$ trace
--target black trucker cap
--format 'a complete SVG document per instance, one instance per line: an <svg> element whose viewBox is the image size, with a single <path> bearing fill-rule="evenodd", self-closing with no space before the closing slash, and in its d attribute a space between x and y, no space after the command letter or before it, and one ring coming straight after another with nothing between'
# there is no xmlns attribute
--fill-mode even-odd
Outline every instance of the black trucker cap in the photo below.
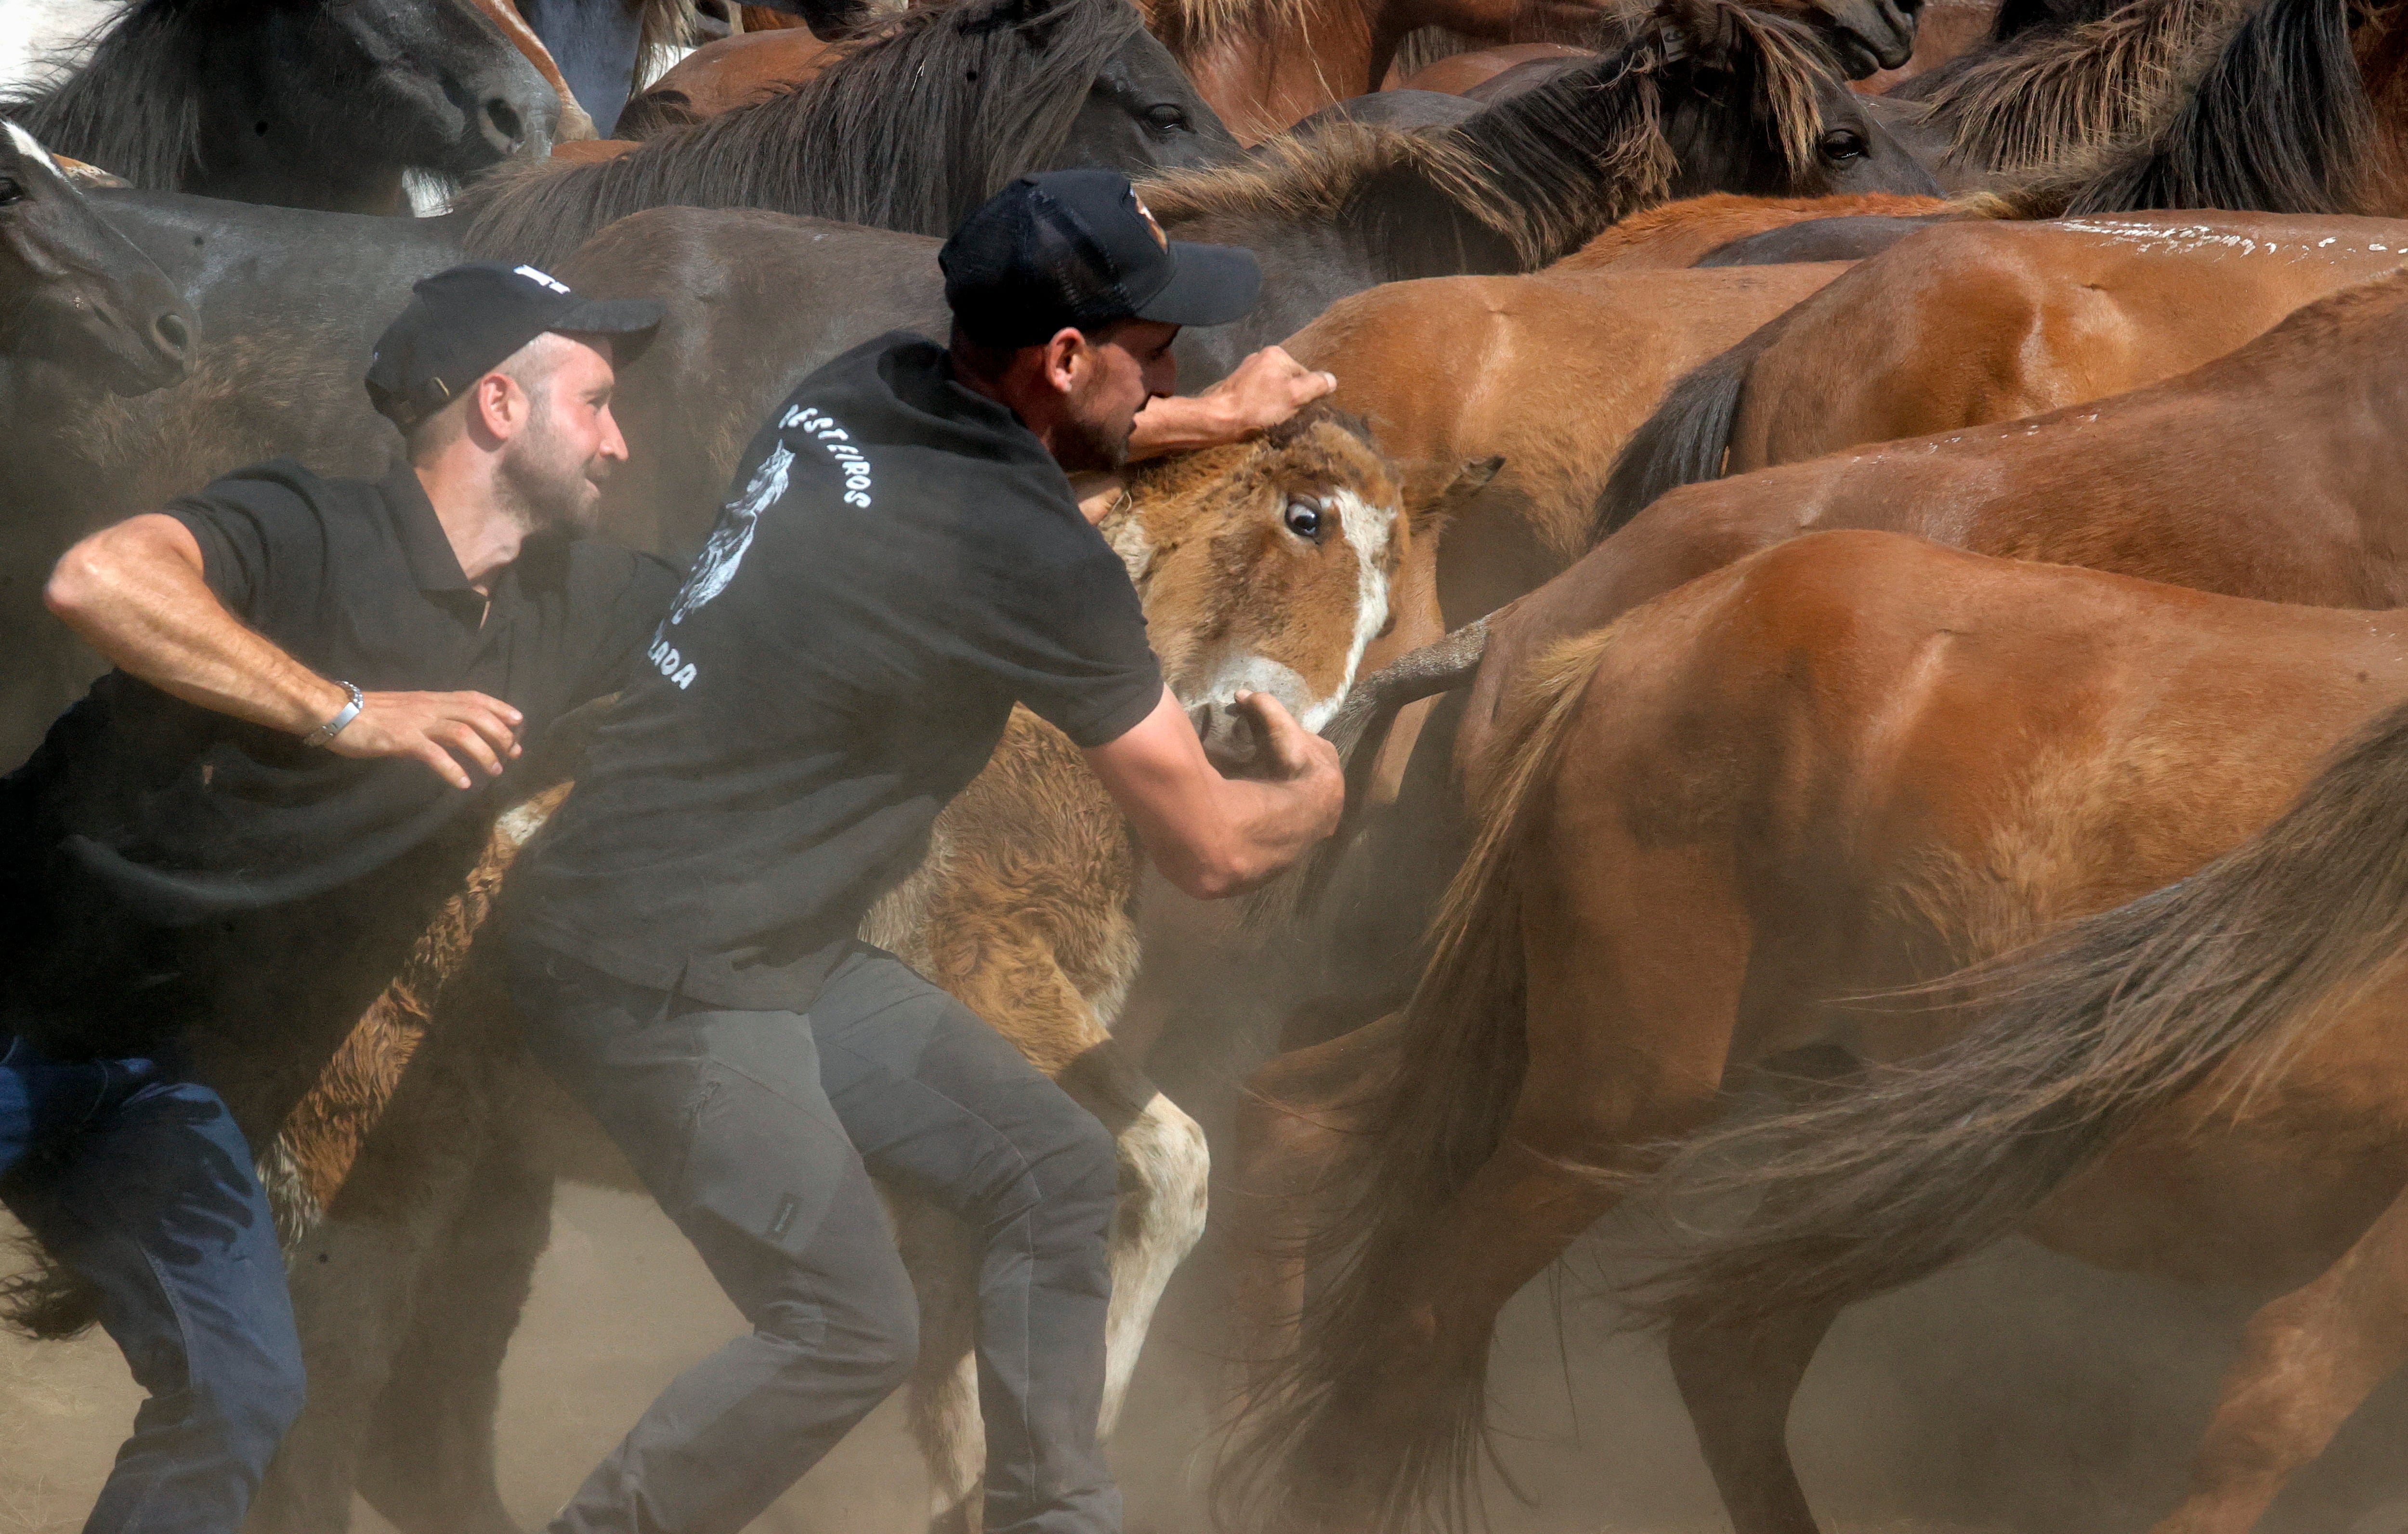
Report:
<svg viewBox="0 0 2408 1534"><path fill-rule="evenodd" d="M452 398L542 333L622 335L651 331L663 319L663 306L652 299L586 300L535 265L480 261L452 267L417 281L411 300L380 337L365 380L373 407L406 429L443 408Z"/></svg>
<svg viewBox="0 0 2408 1534"><path fill-rule="evenodd" d="M989 347L1038 345L1068 325L1089 331L1129 317L1185 325L1216 325L1238 320L1254 307L1262 280L1254 253L1236 247L1170 241L1125 177L1107 170L1075 169L1023 175L966 218L939 252L949 307L970 338Z"/></svg>

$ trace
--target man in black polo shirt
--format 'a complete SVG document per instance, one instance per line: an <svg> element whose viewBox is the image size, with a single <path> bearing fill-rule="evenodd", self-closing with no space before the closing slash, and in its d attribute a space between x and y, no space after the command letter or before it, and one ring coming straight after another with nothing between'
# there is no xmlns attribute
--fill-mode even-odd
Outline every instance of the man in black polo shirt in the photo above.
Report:
<svg viewBox="0 0 2408 1534"><path fill-rule="evenodd" d="M1025 176L968 219L941 253L955 325L951 347L899 334L864 345L807 378L750 445L724 514L650 646L652 667L598 729L576 791L519 862L509 911L513 986L537 1054L595 1111L753 1327L674 1383L562 1512L556 1530L712 1534L744 1527L908 1374L916 1348L914 1297L872 1190L872 1172L960 1215L981 1252L977 1358L987 1445L984 1527L992 1534L1111 1534L1120 1505L1097 1444L1116 1165L1111 1136L997 1034L894 956L854 939L868 907L919 864L938 812L984 767L1014 703L1025 703L1080 745L1161 870L1197 896L1229 895L1280 869L1333 827L1343 795L1334 752L1266 696L1251 698L1276 766L1263 781L1223 779L1163 681L1125 564L1082 513L1064 472L1109 467L1126 452L1139 409L1173 389L1169 347L1181 325L1228 323L1252 308L1260 278L1249 251L1168 243L1125 179L1100 170Z"/></svg>
<svg viewBox="0 0 2408 1534"><path fill-rule="evenodd" d="M367 380L372 401L405 430L409 454L380 482L326 480L288 460L261 465L90 538L61 559L47 591L51 608L116 666L0 786L0 931L8 982L0 996L0 1197L59 1259L100 1290L102 1320L149 1395L87 1527L233 1533L302 1396L301 1364L277 1241L244 1129L267 1135L472 865L520 752L566 709L620 687L676 587L673 571L644 555L570 540L592 523L601 478L626 452L609 409L612 339L652 327L658 305L585 303L534 267L460 267L427 279L382 339ZM197 1080L194 1060L222 1038L303 1068L222 1096Z"/></svg>

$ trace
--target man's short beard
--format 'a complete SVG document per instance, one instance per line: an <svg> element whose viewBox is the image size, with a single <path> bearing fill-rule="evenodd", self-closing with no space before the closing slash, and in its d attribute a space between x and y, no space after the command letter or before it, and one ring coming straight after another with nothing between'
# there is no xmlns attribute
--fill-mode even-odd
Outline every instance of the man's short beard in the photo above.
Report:
<svg viewBox="0 0 2408 1534"><path fill-rule="evenodd" d="M574 536L592 530L598 508L598 473L605 471L602 460L579 460L565 436L552 428L549 397L535 397L528 426L507 445L496 463L495 489L503 509L530 536L554 532Z"/></svg>
<svg viewBox="0 0 2408 1534"><path fill-rule="evenodd" d="M1106 470L1120 467L1126 460L1134 424L1134 416L1113 423L1098 421L1091 410L1093 394L1098 391L1092 385L1082 395L1075 397L1052 434L1053 454L1064 471L1072 473Z"/></svg>

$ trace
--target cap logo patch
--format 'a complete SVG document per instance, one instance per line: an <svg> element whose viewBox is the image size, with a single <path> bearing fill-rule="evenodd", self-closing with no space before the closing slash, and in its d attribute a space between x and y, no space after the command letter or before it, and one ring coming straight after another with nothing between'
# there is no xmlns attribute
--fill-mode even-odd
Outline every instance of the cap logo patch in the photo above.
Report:
<svg viewBox="0 0 2408 1534"><path fill-rule="evenodd" d="M523 265L513 268L513 274L526 278L559 294L569 294L571 290L567 286L550 275L529 265Z"/></svg>
<svg viewBox="0 0 2408 1534"><path fill-rule="evenodd" d="M1159 247L1167 251L1169 243L1166 233L1141 197L1132 191L1130 195L1138 212Z"/></svg>

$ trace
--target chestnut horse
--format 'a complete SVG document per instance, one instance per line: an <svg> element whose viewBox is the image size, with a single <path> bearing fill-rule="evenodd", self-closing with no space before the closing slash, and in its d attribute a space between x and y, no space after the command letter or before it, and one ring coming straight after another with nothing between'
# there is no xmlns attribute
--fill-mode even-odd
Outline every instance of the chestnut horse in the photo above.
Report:
<svg viewBox="0 0 2408 1534"><path fill-rule="evenodd" d="M1492 623L1465 720L1466 749L1490 724L1513 671L1562 638L1593 629L1692 578L1802 532L1852 527L1907 532L1985 552L2118 570L2184 585L2277 601L2378 609L2408 603L2408 384L2392 360L2408 342L2408 269L2368 280L2307 306L2240 350L2156 385L2032 418L1892 442L1683 488L1656 501L1557 578Z"/></svg>
<svg viewBox="0 0 2408 1534"><path fill-rule="evenodd" d="M1556 579L1450 645L1441 665L1408 658L1404 685L1371 678L1362 694L1392 704L1471 681L1455 749L1465 796L1474 807L1489 803L1520 758L1509 744L1512 699L1565 640L1611 625L1650 601L1763 549L1823 528L1871 528L1912 533L1991 554L2091 566L2272 601L2379 609L2408 605L2408 394L2390 361L2408 341L2408 271L2372 280L2309 306L2249 346L2164 384L2063 412L1947 440L1919 439L1684 489L1656 503ZM1333 1105L1402 1069L1393 1024L1375 1025L1273 1063L1259 1073L1240 1150L1246 1185L1273 1200L1316 1184ZM1426 1410L1432 1432L1457 1419L1445 1401L1475 1378L1495 1311L1522 1281L1495 1275L1467 1286L1436 1315L1418 1395L1389 1391L1385 1409L1405 1415ZM1404 1433L1391 1457L1351 1456L1365 1482L1411 1499L1429 1444ZM1302 1276L1290 1261L1260 1267L1248 1279L1258 1316L1290 1303ZM1348 1457L1298 1439L1299 1452Z"/></svg>
<svg viewBox="0 0 2408 1534"><path fill-rule="evenodd" d="M1846 448L2033 415L2157 382L2230 351L2261 334L2303 304L2408 261L2408 221L2215 212L2038 222L1969 221L1919 229L1682 380L1631 440L1598 509L1598 530L1607 532L1672 487L1818 456Z"/></svg>
<svg viewBox="0 0 2408 1534"><path fill-rule="evenodd" d="M1467 38L1494 42L1577 41L1586 43L1621 28L1612 7L1598 0L1448 0L1437 5L1399 0L1147 0L1148 26L1165 41L1242 143L1257 143L1330 105L1383 89L1405 35L1424 26L1437 26ZM1904 61L1912 51L1919 6L1892 0L1800 0L1772 8L1818 19L1852 78Z"/></svg>
<svg viewBox="0 0 2408 1534"><path fill-rule="evenodd" d="M1311 1250L1328 1272L1303 1305L1297 1347L1240 1424L1268 1530L1399 1529L1422 1505L1458 1509L1476 1448L1487 1340L1496 1308L1621 1198L1666 1141L1710 1120L1733 1068L1817 1046L1880 1062L1919 1053L1962 1025L1954 1013L1871 1001L2191 873L2274 819L2336 744L2408 696L2408 617L2243 601L2085 570L1985 558L1888 534L1830 533L1794 540L1695 581L1536 663L1490 742L1475 852L1450 892L1431 962L1404 1013L1381 1027L1385 1069L1360 1072L1358 1038L1278 1063L1277 1082L1307 1086L1320 1166L1285 1172L1322 1206ZM2038 1211L2033 1233L2091 1262L2296 1291L2260 1311L2199 1457L2191 1496L2160 1534L2240 1534L2407 1348L2407 1079L2396 1036L2407 989L2392 968L2408 925L2408 720L2396 712L2261 840L2185 885L2088 925L2000 981L2008 1004L1977 1048L1910 1075L1769 1143L1765 1224L1699 1271L1731 1282L1672 1301L1672 1365L1738 1534L1812 1534L1783 1441L1789 1398L1838 1306ZM2272 1039L2289 1052L2214 1068L2237 1041ZM2349 999L2319 1034L2295 1021L2335 990ZM2074 1182L2061 1179L2100 1147L2102 1120L2114 1146Z"/></svg>

